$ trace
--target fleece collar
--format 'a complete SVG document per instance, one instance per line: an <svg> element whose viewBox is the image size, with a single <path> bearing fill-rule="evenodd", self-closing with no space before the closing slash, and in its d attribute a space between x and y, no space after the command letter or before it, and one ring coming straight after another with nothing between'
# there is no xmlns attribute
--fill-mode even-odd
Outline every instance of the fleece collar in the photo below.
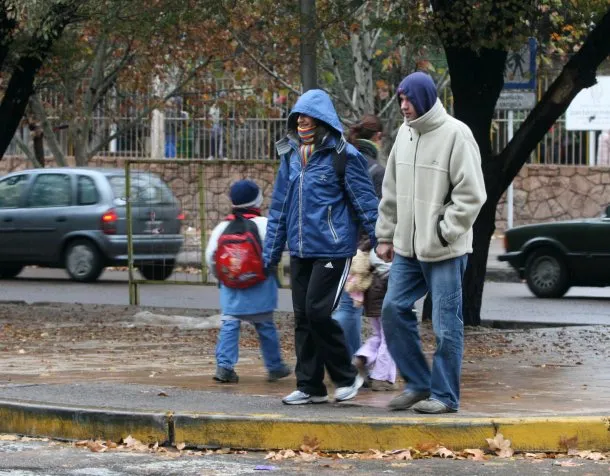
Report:
<svg viewBox="0 0 610 476"><path fill-rule="evenodd" d="M414 129L421 134L424 134L438 128L446 121L448 115L440 99L437 99L435 104L428 112L414 120L408 121L405 117L405 124Z"/></svg>

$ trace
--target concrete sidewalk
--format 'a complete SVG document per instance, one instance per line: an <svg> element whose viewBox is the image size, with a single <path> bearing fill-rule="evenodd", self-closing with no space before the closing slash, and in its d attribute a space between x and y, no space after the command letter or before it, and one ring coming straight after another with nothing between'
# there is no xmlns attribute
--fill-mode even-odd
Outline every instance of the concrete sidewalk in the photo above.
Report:
<svg viewBox="0 0 610 476"><path fill-rule="evenodd" d="M610 327L602 326L514 330L466 329L461 412L437 417L420 415L410 412L389 412L385 407L396 392L378 393L365 389L351 402L291 407L282 405L280 398L295 389L294 376L268 384L251 328L244 326L240 362L236 369L240 376L240 384L222 385L212 380L217 316L190 318L175 316L141 321L130 308L101 306L64 308L28 307L31 322L25 322L16 305L0 317L0 432L68 439L102 438L116 441L129 435L146 442L185 443L190 446L272 449L298 448L305 442L314 442L322 450L347 451L386 450L437 444L456 450L468 448L487 448L486 440L501 432L516 451L565 451L569 448L610 451ZM293 355L291 316L278 316L278 326L288 360ZM423 324L424 348L429 356L433 349L433 337L428 326Z"/></svg>

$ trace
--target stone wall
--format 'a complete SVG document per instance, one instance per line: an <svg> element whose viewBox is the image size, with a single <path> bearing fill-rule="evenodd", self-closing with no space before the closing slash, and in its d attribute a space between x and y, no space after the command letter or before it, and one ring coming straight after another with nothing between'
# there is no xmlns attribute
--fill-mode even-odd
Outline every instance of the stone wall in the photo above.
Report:
<svg viewBox="0 0 610 476"><path fill-rule="evenodd" d="M515 179L513 187L513 226L524 224L573 219L586 217L587 218L599 216L610 202L610 167L566 166L556 165L526 165ZM506 193L499 202L496 213L496 223L498 231L506 229Z"/></svg>
<svg viewBox="0 0 610 476"><path fill-rule="evenodd" d="M513 225L598 216L610 201L610 167L535 165L526 165L514 181ZM231 208L227 195L230 183L240 178L251 178L261 186L265 197L264 208L268 206L274 181L277 163L250 164L237 161L229 161L222 163L203 163L203 181L206 192L206 228L210 230ZM199 215L199 166L195 164L178 164L171 160L161 163L141 165L136 166L157 173L168 183L181 202L187 217L187 224L198 229ZM6 157L0 161L0 176L10 172L28 167L28 163L22 158ZM496 223L498 231L506 229L506 200L504 195L497 208ZM96 166L124 168L124 158L98 158L95 162Z"/></svg>

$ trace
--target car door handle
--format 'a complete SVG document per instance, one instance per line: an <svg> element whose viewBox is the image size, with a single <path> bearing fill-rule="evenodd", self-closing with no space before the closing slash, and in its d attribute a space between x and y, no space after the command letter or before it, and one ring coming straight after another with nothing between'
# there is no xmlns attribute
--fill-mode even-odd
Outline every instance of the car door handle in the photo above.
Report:
<svg viewBox="0 0 610 476"><path fill-rule="evenodd" d="M59 222L65 222L67 221L67 217L63 216L60 216L56 218L56 221Z"/></svg>
<svg viewBox="0 0 610 476"><path fill-rule="evenodd" d="M12 222L13 220L13 218L11 217L6 217L5 219L4 217L4 222Z"/></svg>

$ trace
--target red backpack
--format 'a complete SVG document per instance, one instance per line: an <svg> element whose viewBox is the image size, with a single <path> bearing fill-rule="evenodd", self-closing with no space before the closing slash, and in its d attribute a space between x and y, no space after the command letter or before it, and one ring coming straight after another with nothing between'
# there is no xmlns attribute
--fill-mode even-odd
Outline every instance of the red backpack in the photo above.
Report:
<svg viewBox="0 0 610 476"><path fill-rule="evenodd" d="M266 279L263 262L261 242L257 226L251 219L258 215L236 214L226 217L230 222L219 238L215 258L216 275L220 282L230 288L243 289L256 285Z"/></svg>

